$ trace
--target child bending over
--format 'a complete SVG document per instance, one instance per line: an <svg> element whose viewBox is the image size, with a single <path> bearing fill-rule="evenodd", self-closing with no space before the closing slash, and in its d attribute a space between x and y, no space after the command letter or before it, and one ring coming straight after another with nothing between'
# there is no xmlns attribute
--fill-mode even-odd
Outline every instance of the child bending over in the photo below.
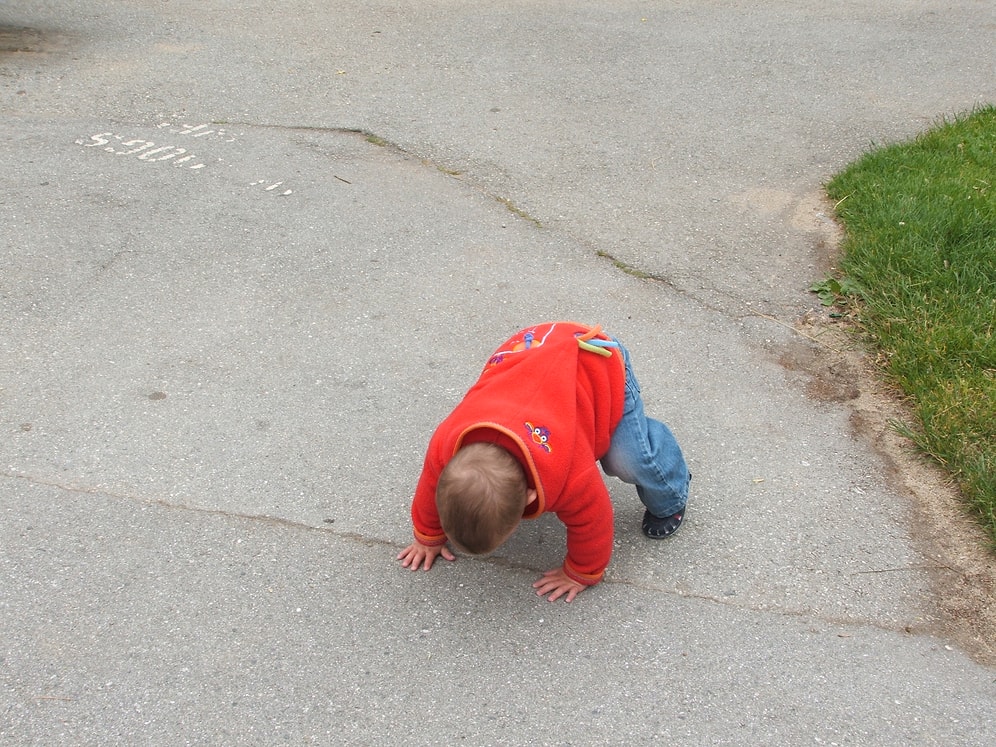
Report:
<svg viewBox="0 0 996 747"><path fill-rule="evenodd" d="M609 562L613 540L613 512L609 494L598 468L633 485L646 509L641 527L648 538L660 539L671 535L682 524L691 474L670 428L646 415L627 349L596 327L558 322L539 324L516 333L490 357L478 381L432 435L412 505L414 541L397 556L405 568L429 570L438 556L456 560L447 543L470 554L486 554L508 540L520 521L554 511L567 530L567 555L561 567L546 572L532 587L552 602L563 596L570 603L581 590L600 581Z"/></svg>

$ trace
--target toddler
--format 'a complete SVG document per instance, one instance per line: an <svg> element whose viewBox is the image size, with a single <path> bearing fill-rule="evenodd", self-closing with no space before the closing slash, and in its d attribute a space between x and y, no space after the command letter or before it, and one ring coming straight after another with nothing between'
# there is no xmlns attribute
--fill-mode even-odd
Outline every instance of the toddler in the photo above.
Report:
<svg viewBox="0 0 996 747"><path fill-rule="evenodd" d="M609 561L614 537L611 499L598 468L635 486L645 510L641 528L647 537L660 540L676 531L683 520L691 477L679 446L668 426L645 415L640 390L626 349L598 327L556 321L528 327L507 340L488 360L480 377L431 438L412 505L414 541L397 556L405 568L429 570L438 556L456 560L447 543L470 554L488 554L507 540L521 521L554 511L567 531L567 555L561 567L546 572L533 586L542 597L572 601L580 591L601 581Z"/></svg>

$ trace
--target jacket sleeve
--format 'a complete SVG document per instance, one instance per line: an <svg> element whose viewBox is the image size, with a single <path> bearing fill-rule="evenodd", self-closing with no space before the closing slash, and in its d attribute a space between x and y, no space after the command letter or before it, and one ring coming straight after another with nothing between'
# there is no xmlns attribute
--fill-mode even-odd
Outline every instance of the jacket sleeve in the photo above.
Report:
<svg viewBox="0 0 996 747"><path fill-rule="evenodd" d="M411 512L415 539L424 545L431 546L439 546L446 543L447 538L441 527L435 500L436 489L441 468L433 457L435 446L434 442L430 444L412 503Z"/></svg>
<svg viewBox="0 0 996 747"><path fill-rule="evenodd" d="M564 563L564 571L572 579L583 585L593 585L602 580L611 556L614 536L613 511L609 493L595 463L566 486L563 506L556 510L559 519L565 524L567 535L567 556Z"/></svg>

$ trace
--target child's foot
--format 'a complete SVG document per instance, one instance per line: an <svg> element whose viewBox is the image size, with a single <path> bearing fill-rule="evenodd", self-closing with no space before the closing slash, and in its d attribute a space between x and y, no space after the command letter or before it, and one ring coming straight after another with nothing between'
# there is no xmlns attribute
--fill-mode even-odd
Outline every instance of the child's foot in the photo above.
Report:
<svg viewBox="0 0 996 747"><path fill-rule="evenodd" d="M657 517L646 510L642 522L642 530L646 537L653 539L662 539L668 537L678 529L682 522L685 509L669 516L663 517Z"/></svg>

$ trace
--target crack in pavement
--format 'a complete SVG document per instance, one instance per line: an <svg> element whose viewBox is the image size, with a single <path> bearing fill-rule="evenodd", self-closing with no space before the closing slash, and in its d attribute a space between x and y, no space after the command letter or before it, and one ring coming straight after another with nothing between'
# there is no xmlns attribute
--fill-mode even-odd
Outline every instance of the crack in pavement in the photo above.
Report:
<svg viewBox="0 0 996 747"><path fill-rule="evenodd" d="M400 144L363 127L258 123L228 120L211 124L275 131L326 134L359 137L374 146L388 150L404 158L417 160L420 164L452 178L459 178L462 183L501 205L515 217L530 222L540 230L550 230L549 226L507 197L487 189L477 179L467 178L466 172L445 165L428 156L418 154ZM559 230L572 241L593 254L596 258L610 262L617 270L637 279L655 283L692 301L707 310L735 321L754 316L763 318L799 333L791 323L759 311L752 306L757 302L734 295L727 290L709 283L703 276L692 273L686 277L697 283L699 292L727 300L735 306L745 307L741 314L730 308L723 308L696 293L694 288L681 284L677 280L619 259L611 253L594 245L591 240L577 235L568 228ZM339 180L351 185L351 182L334 175Z"/></svg>
<svg viewBox="0 0 996 747"><path fill-rule="evenodd" d="M68 483L0 469L0 478L24 481L37 486L52 488L65 492L95 496L169 510L307 532L319 533L367 547L388 549L392 551L404 549L405 545L386 539L367 536L356 532L335 530L328 527L316 526L295 520L267 515L251 514L173 503L164 499L139 497L135 495L77 483ZM809 618L827 625L848 628L871 628L893 633L917 634L930 632L927 626L892 625L865 619L828 616L811 609L774 607L766 605L753 606L737 603L722 597L654 584L635 579L610 575L600 583L608 585L631 588L639 591L660 593L684 599L706 602L741 611L770 614L801 619ZM474 559L497 568L541 574L548 570L507 558L493 556ZM903 568L892 568L887 571L912 570Z"/></svg>

